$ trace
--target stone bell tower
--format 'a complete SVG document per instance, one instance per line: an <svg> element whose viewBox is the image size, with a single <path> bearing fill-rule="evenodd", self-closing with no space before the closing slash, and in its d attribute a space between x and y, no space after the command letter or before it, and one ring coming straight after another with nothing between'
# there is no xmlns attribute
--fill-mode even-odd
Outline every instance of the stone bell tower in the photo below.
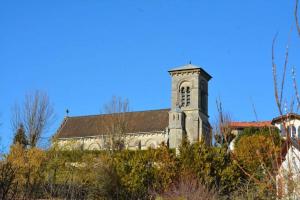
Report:
<svg viewBox="0 0 300 200"><path fill-rule="evenodd" d="M171 70L169 72L171 76L172 82L171 105L171 109L169 113L169 142L170 148L176 148L181 145L182 139L186 136L191 144L192 143L200 141L205 141L209 146L211 143L211 130L209 122L208 109L208 82L212 77L205 71L201 68L192 64L188 64Z"/></svg>

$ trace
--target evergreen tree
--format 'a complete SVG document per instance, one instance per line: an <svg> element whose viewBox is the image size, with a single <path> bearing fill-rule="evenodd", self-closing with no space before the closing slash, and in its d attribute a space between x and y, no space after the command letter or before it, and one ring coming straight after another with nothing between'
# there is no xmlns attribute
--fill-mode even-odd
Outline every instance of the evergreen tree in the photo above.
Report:
<svg viewBox="0 0 300 200"><path fill-rule="evenodd" d="M18 143L22 145L24 149L25 148L27 148L25 147L29 144L28 143L26 136L25 131L23 124L20 124L20 125L16 133L15 134L13 141L13 144L17 144Z"/></svg>

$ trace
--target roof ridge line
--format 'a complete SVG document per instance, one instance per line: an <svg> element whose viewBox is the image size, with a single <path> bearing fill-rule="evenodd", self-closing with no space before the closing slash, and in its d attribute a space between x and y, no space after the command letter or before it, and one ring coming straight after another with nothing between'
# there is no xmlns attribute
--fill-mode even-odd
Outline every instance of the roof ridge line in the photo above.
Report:
<svg viewBox="0 0 300 200"><path fill-rule="evenodd" d="M115 114L120 114L118 113L107 113L103 114L86 115L72 116L68 116L65 118L81 118L92 117L103 116ZM159 111L170 110L170 108L166 108L164 109L148 110L138 111L134 111L124 112L125 114L128 113L135 113L148 112Z"/></svg>

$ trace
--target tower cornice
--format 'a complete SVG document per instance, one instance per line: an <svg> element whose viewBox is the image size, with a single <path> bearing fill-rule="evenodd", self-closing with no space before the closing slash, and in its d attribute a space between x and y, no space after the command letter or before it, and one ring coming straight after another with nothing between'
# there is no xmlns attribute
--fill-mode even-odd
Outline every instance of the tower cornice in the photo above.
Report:
<svg viewBox="0 0 300 200"><path fill-rule="evenodd" d="M189 65L186 65L172 69L168 71L171 76L184 75L189 74L193 74L195 73L200 74L208 81L213 77L202 68L191 64L187 64Z"/></svg>

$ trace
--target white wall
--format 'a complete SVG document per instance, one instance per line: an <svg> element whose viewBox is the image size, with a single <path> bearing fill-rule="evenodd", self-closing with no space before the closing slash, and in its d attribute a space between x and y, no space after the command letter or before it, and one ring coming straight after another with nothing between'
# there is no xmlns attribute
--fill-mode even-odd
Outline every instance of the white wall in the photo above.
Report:
<svg viewBox="0 0 300 200"><path fill-rule="evenodd" d="M292 127L293 125L296 129L296 138L300 139L300 120L296 119L291 119L293 120L289 120L285 122L286 127ZM283 129L283 124L281 121L280 123L276 123L275 125L281 132L283 137L286 137L286 135L283 135L285 130L283 130L284 128ZM290 128L290 133L289 131L290 136L292 136L291 131L292 133L292 129Z"/></svg>
<svg viewBox="0 0 300 200"><path fill-rule="evenodd" d="M277 188L280 194L282 195L283 199L300 199L300 151L296 148L292 146L288 151L284 160L280 168L276 177L277 184Z"/></svg>

